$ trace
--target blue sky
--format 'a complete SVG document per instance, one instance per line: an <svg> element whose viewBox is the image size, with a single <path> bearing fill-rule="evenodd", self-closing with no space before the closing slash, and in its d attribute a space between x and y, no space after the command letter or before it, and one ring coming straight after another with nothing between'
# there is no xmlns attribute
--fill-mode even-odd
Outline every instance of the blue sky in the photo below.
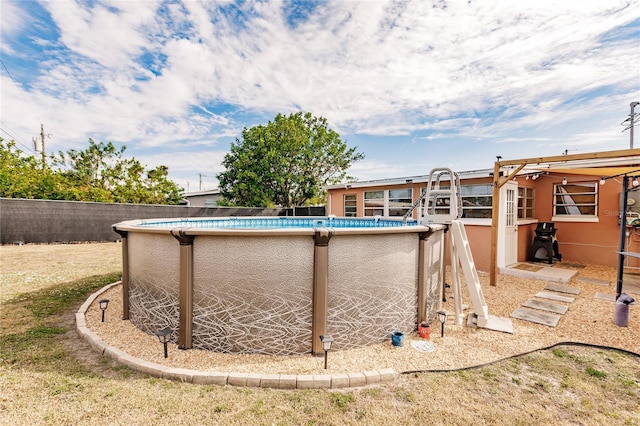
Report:
<svg viewBox="0 0 640 426"><path fill-rule="evenodd" d="M168 165L172 180L192 191L216 188L223 157L243 128L266 123L278 114L305 111L324 117L349 146L355 146L367 156L349 171L361 180L428 174L430 168L447 166L459 171L491 168L497 155L510 159L630 148L629 134L620 123L629 116L631 102L640 100L640 1L558 0L275 1L186 1L118 0L0 1L1 36L1 86L0 137L16 140L23 151L33 152L32 138L45 126L47 152L87 148L88 138L127 146L126 156L134 156L147 166Z"/></svg>

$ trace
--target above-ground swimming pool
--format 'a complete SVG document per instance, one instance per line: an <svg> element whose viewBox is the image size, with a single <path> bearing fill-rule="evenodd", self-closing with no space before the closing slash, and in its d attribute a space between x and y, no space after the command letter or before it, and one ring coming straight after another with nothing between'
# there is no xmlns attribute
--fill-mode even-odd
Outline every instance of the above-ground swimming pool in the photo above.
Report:
<svg viewBox="0 0 640 426"><path fill-rule="evenodd" d="M394 331L412 332L419 321L432 320L435 313L427 306L440 297L443 268L444 225L426 225L389 219L315 217L295 218L244 217L240 218L153 219L120 222L113 229L123 237L123 317L150 335L167 326L173 330L172 339L183 349L195 348L230 353L255 353L286 355L322 352L319 336L329 334L335 339L331 350L348 349L383 342Z"/></svg>

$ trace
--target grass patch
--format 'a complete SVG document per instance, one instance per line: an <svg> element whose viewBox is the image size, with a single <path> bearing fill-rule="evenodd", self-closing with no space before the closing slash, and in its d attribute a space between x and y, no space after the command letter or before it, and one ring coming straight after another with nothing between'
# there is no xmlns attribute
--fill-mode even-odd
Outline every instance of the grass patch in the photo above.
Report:
<svg viewBox="0 0 640 426"><path fill-rule="evenodd" d="M356 398L352 393L331 393L331 401L333 405L343 410L348 408L351 404L355 402Z"/></svg>
<svg viewBox="0 0 640 426"><path fill-rule="evenodd" d="M552 348L552 353L557 357L562 358L566 356L567 354L564 350L556 348L554 348L553 350Z"/></svg>
<svg viewBox="0 0 640 426"><path fill-rule="evenodd" d="M120 276L119 272L105 275L89 277L28 293L21 294L3 303L0 313L0 365L9 365L13 367L31 367L39 370L43 369L60 368L77 373L79 365L75 360L66 358L66 351L60 342L72 326L61 325L61 315L70 312L83 302L92 293L110 283L117 281Z"/></svg>
<svg viewBox="0 0 640 426"><path fill-rule="evenodd" d="M27 293L19 295L5 303L7 304L27 302L27 307L35 318L44 318L59 314L68 310L82 302L93 292L103 287L120 279L120 272L99 276L92 276L68 283L61 284L31 293Z"/></svg>
<svg viewBox="0 0 640 426"><path fill-rule="evenodd" d="M399 388L394 392L395 394L395 398L399 401L400 401L408 403L413 403L416 401L416 397L414 393L405 389Z"/></svg>
<svg viewBox="0 0 640 426"><path fill-rule="evenodd" d="M585 370L586 372L589 376L598 378L602 379L607 377L607 373L603 371L598 370L590 366L588 366Z"/></svg>

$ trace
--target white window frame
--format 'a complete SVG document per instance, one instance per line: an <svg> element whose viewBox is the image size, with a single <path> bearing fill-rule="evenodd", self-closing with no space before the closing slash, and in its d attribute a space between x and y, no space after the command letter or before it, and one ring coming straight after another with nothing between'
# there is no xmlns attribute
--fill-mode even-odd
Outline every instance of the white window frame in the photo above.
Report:
<svg viewBox="0 0 640 426"><path fill-rule="evenodd" d="M406 212L410 209L413 203L413 188L399 188L397 189L392 189L386 190L385 196L387 200L387 207L385 216L398 217L403 217ZM391 194L393 191L397 192L404 191L408 191L408 196L403 197L399 196L400 197L395 196L391 199ZM400 213L391 216L392 211ZM395 205L394 203L399 203L400 206ZM400 200L409 200L404 202Z"/></svg>
<svg viewBox="0 0 640 426"><path fill-rule="evenodd" d="M525 221L530 221L536 219L535 212L535 188L529 187L518 187L518 210L517 219L519 223ZM527 216L527 211L531 209L532 213L531 216ZM523 194L520 194L522 190Z"/></svg>
<svg viewBox="0 0 640 426"><path fill-rule="evenodd" d="M363 206L363 216L368 217L379 216L377 215L383 216L387 208L386 196L385 195L386 190L371 190L369 191L364 191L363 194L364 203ZM377 205L372 207L367 205L366 203L374 200L381 200L383 205L379 206ZM382 198L367 198L367 193L379 193L380 191L382 194ZM374 211L370 214L367 214L372 211Z"/></svg>
<svg viewBox="0 0 640 426"><path fill-rule="evenodd" d="M357 213L358 199L357 194L344 194L343 199L343 209L344 217L357 217ZM349 202L355 202L355 205L351 206L347 206L347 197L353 197L353 200L349 200ZM348 212L347 207L349 207L349 211ZM355 209L352 212L351 209Z"/></svg>
<svg viewBox="0 0 640 426"><path fill-rule="evenodd" d="M572 182L565 185L558 183L553 185L553 197L552 206L553 212L552 221L557 222L599 222L598 214L599 208L598 186L598 181L581 181L579 182ZM573 210L573 213L562 214L558 214L556 209L558 205L557 202L557 197L569 194L564 187L582 185L586 187L592 187L593 191L588 191L572 193L571 195L593 195L594 200L593 203L576 203L570 195L566 195L570 198L571 203L568 202L560 204L560 206L564 205ZM594 214L581 214L579 208L582 206L593 206ZM560 191L565 191L564 193Z"/></svg>
<svg viewBox="0 0 640 426"><path fill-rule="evenodd" d="M462 218L475 221L482 220L482 221L491 220L493 200L493 193L492 184L488 183L483 183L481 184L476 184L460 185L460 189L463 207L463 214ZM491 199L491 203L487 206L469 207L465 207L465 199L476 198L481 198L486 197ZM475 210L488 210L490 214L488 217L475 218L470 218L465 216L465 212L469 212ZM465 188L475 187L479 187L483 186L487 188L489 192L480 194L465 194Z"/></svg>
<svg viewBox="0 0 640 426"><path fill-rule="evenodd" d="M363 197L364 201L363 208L364 206L363 213L365 217L372 217L378 215L385 217L402 217L407 210L413 205L413 188L395 188L397 189L372 190L363 192ZM390 198L390 191L409 191L409 197L396 197ZM392 205L395 200L401 200L406 199L410 200L407 206L399 206ZM367 193L381 193L383 194L382 198L367 198ZM382 201L382 205L368 206L366 202L377 201ZM389 216L390 212L401 212L401 214L397 214L393 216Z"/></svg>

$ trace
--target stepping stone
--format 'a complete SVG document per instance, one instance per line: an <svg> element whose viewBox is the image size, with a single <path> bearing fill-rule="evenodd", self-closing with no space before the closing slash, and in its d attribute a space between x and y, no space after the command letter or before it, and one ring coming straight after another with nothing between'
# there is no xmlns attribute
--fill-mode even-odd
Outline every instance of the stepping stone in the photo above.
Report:
<svg viewBox="0 0 640 426"><path fill-rule="evenodd" d="M576 295L580 294L581 290L580 288L561 285L557 284L550 283L543 289L546 290L558 292L572 294Z"/></svg>
<svg viewBox="0 0 640 426"><path fill-rule="evenodd" d="M616 295L612 294L597 292L594 297L594 299L603 300L613 302L615 302L616 298Z"/></svg>
<svg viewBox="0 0 640 426"><path fill-rule="evenodd" d="M559 315L537 311L523 307L518 307L511 315L511 317L531 322L548 326L552 327L556 327L561 317Z"/></svg>
<svg viewBox="0 0 640 426"><path fill-rule="evenodd" d="M598 285L604 286L608 286L610 285L610 281L593 278L587 277L578 277L577 280L579 282L583 282Z"/></svg>
<svg viewBox="0 0 640 426"><path fill-rule="evenodd" d="M566 313L569 307L565 305L532 299L530 299L523 303L523 306L526 307L546 311L552 312L557 314L561 314L561 315Z"/></svg>
<svg viewBox="0 0 640 426"><path fill-rule="evenodd" d="M535 294L535 297L547 299L551 300L564 302L571 303L575 301L575 297L568 296L564 296L556 293L548 292L542 291L544 292L539 292Z"/></svg>

